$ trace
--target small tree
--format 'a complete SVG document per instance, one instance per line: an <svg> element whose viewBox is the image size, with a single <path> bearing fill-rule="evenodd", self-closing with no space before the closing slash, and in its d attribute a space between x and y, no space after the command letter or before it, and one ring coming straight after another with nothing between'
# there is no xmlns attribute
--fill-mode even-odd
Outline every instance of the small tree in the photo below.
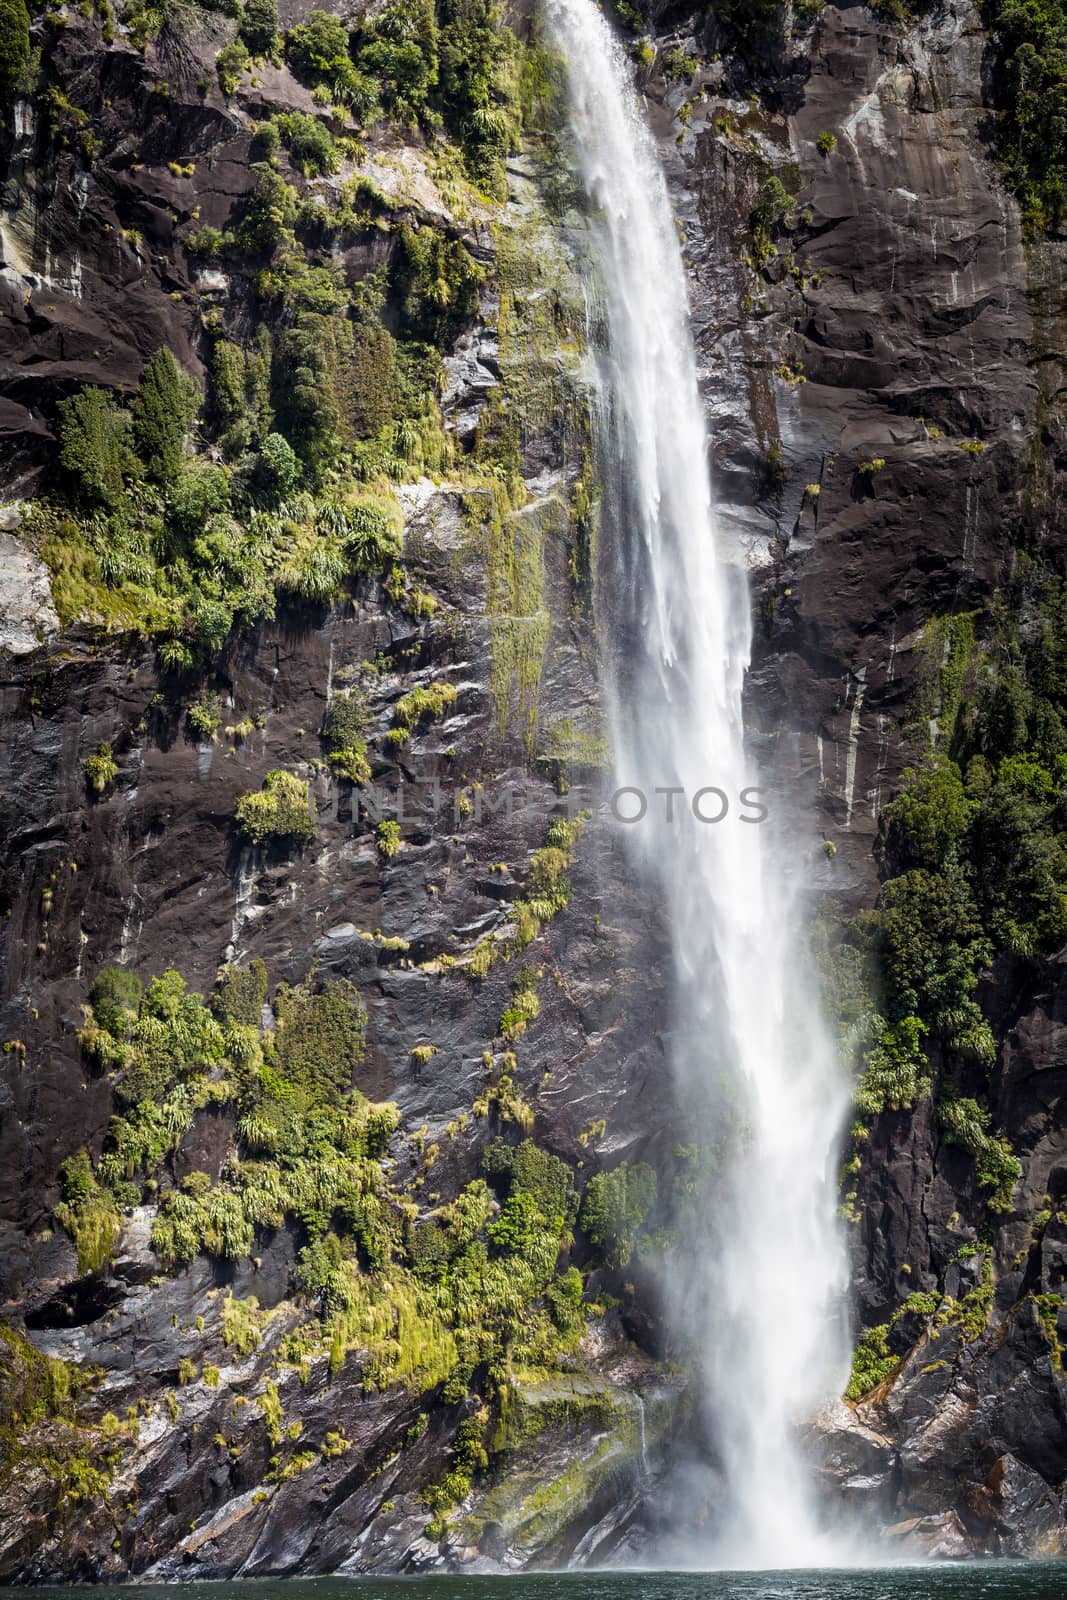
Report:
<svg viewBox="0 0 1067 1600"><path fill-rule="evenodd" d="M110 509L117 505L124 494L127 477L136 464L129 442L129 416L115 404L107 391L92 386L59 403L58 435L60 462L72 479L80 497L91 504Z"/></svg>
<svg viewBox="0 0 1067 1600"><path fill-rule="evenodd" d="M182 462L186 433L198 409L200 396L197 387L181 370L172 352L162 345L146 363L133 407L135 444L149 476L163 483L173 482L178 475Z"/></svg>
<svg viewBox="0 0 1067 1600"><path fill-rule="evenodd" d="M249 51L256 56L272 55L279 44L278 21L278 12L276 0L247 0L240 24L240 36Z"/></svg>

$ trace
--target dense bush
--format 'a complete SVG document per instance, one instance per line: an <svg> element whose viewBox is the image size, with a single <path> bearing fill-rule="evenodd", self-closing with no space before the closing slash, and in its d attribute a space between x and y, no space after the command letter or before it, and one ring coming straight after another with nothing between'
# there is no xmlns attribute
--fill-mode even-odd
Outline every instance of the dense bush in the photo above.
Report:
<svg viewBox="0 0 1067 1600"><path fill-rule="evenodd" d="M878 907L851 920L843 940L823 953L827 997L858 1070L857 1105L864 1117L906 1107L937 1089L939 1114L947 1136L974 1156L978 1183L991 1211L1008 1210L1019 1166L1006 1141L993 1135L990 1112L958 1086L994 1061L998 1043L976 999L980 977L1000 951L1026 963L1059 949L1067 937L1067 638L1067 590L1062 582L1020 557L1016 578L991 608L981 640L973 617L933 619L926 631L926 680L920 690L915 736L930 745L921 764L905 773L902 789L883 809L877 851L884 876ZM858 1169L858 1154L846 1170Z"/></svg>
<svg viewBox="0 0 1067 1600"><path fill-rule="evenodd" d="M307 21L289 30L285 48L294 71L309 85L322 88L366 123L383 111L404 119L420 121L431 134L443 125L458 141L472 177L488 191L502 197L504 190L503 157L518 146L521 124L519 84L519 47L497 0L431 0L409 0L359 20L351 34L340 20L320 11L311 11Z"/></svg>
<svg viewBox="0 0 1067 1600"><path fill-rule="evenodd" d="M366 1013L357 992L347 980L330 981L316 991L306 985L295 988L280 986L274 1003L278 1026L273 1055L279 1072L300 1092L308 1104L333 1102L352 1088L353 1072L364 1057Z"/></svg>
<svg viewBox="0 0 1067 1600"><path fill-rule="evenodd" d="M328 89L336 101L349 107L359 120L370 120L378 107L373 81L357 71L350 55L348 30L339 18L319 10L312 10L306 22L290 29L286 37L286 52L294 73L311 86L321 85Z"/></svg>
<svg viewBox="0 0 1067 1600"><path fill-rule="evenodd" d="M16 88L28 61L30 52L30 16L24 0L0 0L0 110L6 110L12 102Z"/></svg>
<svg viewBox="0 0 1067 1600"><path fill-rule="evenodd" d="M138 463L132 447L129 414L115 403L108 391L89 386L58 404L59 457L61 465L70 478L75 492L90 506L112 509L120 505L127 483L138 471Z"/></svg>
<svg viewBox="0 0 1067 1600"><path fill-rule="evenodd" d="M619 1269L626 1268L634 1249L637 1235L657 1200L657 1178L655 1170L644 1162L633 1165L624 1162L610 1171L596 1174L589 1180L583 1195L579 1223L591 1243L601 1248L609 1265Z"/></svg>
<svg viewBox="0 0 1067 1600"><path fill-rule="evenodd" d="M219 970L212 999L212 1008L223 1022L242 1027L259 1027L262 1013L268 994L268 976L266 966L260 958L243 967L228 964Z"/></svg>
<svg viewBox="0 0 1067 1600"><path fill-rule="evenodd" d="M199 407L199 392L193 382L183 374L170 350L163 345L146 363L132 407L134 443L148 477L162 483L172 483L177 477L183 457L186 435Z"/></svg>
<svg viewBox="0 0 1067 1600"><path fill-rule="evenodd" d="M251 65L251 58L244 42L240 38L223 46L216 56L216 71L221 91L228 97L235 93L242 77Z"/></svg>
<svg viewBox="0 0 1067 1600"><path fill-rule="evenodd" d="M275 839L293 842L299 846L309 843L316 834L316 822L307 782L283 769L276 769L267 774L260 790L247 793L237 801L236 819L245 837L254 844L262 844Z"/></svg>
<svg viewBox="0 0 1067 1600"><path fill-rule="evenodd" d="M483 273L460 240L449 238L439 230L427 226L418 230L405 226L400 231L400 251L397 281L405 327L410 335L446 347L465 321L476 313Z"/></svg>
<svg viewBox="0 0 1067 1600"><path fill-rule="evenodd" d="M440 101L446 121L459 137L471 175L491 193L501 197L504 191L503 158L518 145L521 122L518 81L518 52L513 32L504 24L501 0L438 0Z"/></svg>
<svg viewBox="0 0 1067 1600"><path fill-rule="evenodd" d="M353 40L359 71L376 84L383 108L402 117L415 118L426 106L428 97L437 82L437 54L438 36L433 0L406 0L405 4L392 6L361 26Z"/></svg>
<svg viewBox="0 0 1067 1600"><path fill-rule="evenodd" d="M366 707L360 696L350 692L335 695L328 708L323 727L323 739L327 748L330 765L337 773L357 785L364 785L370 782L371 771L367 756L366 726L367 722Z"/></svg>
<svg viewBox="0 0 1067 1600"><path fill-rule="evenodd" d="M257 56L268 56L274 53L279 43L277 0L245 0L240 21L240 38L250 53Z"/></svg>
<svg viewBox="0 0 1067 1600"><path fill-rule="evenodd" d="M305 177L336 172L340 159L333 138L327 126L316 118L298 111L276 114L269 126L276 128L282 142Z"/></svg>
<svg viewBox="0 0 1067 1600"><path fill-rule="evenodd" d="M1067 221L1067 11L1059 0L987 0L986 10L991 22L997 62L997 83L1002 109L998 142L1007 176L1029 214L1040 225L1060 230Z"/></svg>
<svg viewBox="0 0 1067 1600"><path fill-rule="evenodd" d="M89 991L89 1001L97 1023L117 1040L125 1040L138 1017L143 993L143 985L136 973L125 967L104 967L94 979Z"/></svg>

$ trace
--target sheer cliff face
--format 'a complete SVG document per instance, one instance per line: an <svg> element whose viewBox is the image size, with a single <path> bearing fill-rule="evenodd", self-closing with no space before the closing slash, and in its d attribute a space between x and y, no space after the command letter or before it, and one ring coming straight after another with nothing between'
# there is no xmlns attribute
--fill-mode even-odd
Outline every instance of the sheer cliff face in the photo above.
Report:
<svg viewBox="0 0 1067 1600"><path fill-rule="evenodd" d="M118 961L147 979L171 967L207 995L223 962L265 961L270 984L350 980L368 1010L357 1088L399 1108L382 1178L398 1268L419 1280L415 1240L459 1235L441 1210L488 1170L502 1218L522 1188L485 1163L491 1142L531 1140L570 1169L568 1194L624 1160L658 1167L660 1203L635 1225L666 1226L678 1144L663 1067L660 946L654 909L634 903L612 826L597 812L556 861L543 855L552 822L597 802L600 732L589 586L594 551L575 268L543 205L542 140L508 163L508 200L481 199L394 126L351 160L392 205L329 246L348 286L397 263L401 225L458 239L484 272L477 303L450 337L440 402L453 468L395 485L405 524L404 583L359 575L336 604L281 603L274 618L239 628L193 677L164 673L155 646L58 617L17 510L2 535L4 800L0 1257L6 1313L53 1366L13 1334L0 1369L4 1576L255 1573L590 1557L620 1547L681 1424L663 1368L652 1248L632 1257L575 1201L533 1295L559 1347L492 1344L458 1390L422 1354L397 1375L396 1346L431 1337L398 1289L388 1319L330 1335L327 1291L296 1292L310 1228L284 1201L249 1249L206 1251L165 1275L149 1240L159 1205L194 1173L225 1189L250 1154L228 1094L206 1095L126 1200L112 1261L84 1274L71 1235L54 1221L62 1164L85 1147L97 1163L116 1108L116 1073L88 1060L76 1037L91 978ZM855 910L874 901L877 816L917 754L932 618L987 611L1025 547L1062 564L1060 392L1066 283L1060 246L1024 239L990 156L984 32L973 6L953 3L906 31L857 7L828 8L790 45L758 104L706 21L661 34L643 79L685 235L723 528L749 547L761 616L748 717L776 794L832 845L810 862L812 892ZM917 1290L965 1315L904 1313L885 1332L888 1377L863 1400L828 1414L813 1441L830 1493L927 1550L1062 1550L1067 1449L1060 1356L1067 1172L1058 963L1000 961L978 994L999 1046L980 1091L1023 1167L1008 1213L988 1214L971 1154L948 1142L929 1097L873 1117L849 1208L858 1327L887 1324ZM161 342L203 380L214 320L248 347L259 319L244 269L191 254L190 229L232 225L252 194L253 125L272 112L318 110L287 67L265 65L224 98L212 65L233 24L207 14L167 25L147 49L75 15L43 40L48 79L65 103L19 100L5 145L0 401L11 500L54 484L56 402L88 383L129 391ZM339 685L360 681L372 778L411 808L395 854L332 767L321 733ZM309 783L317 833L302 850L241 840L236 802L280 768ZM507 504L467 460L517 417ZM456 695L403 739L403 696L444 684ZM584 1333L559 1308L567 1259L588 1270ZM193 732L186 710L205 687L220 700L215 738ZM110 744L117 773L96 796L83 761ZM437 778L444 806L429 813L414 783ZM491 1222L489 1256L508 1262L509 1234ZM402 313L395 275L382 320L395 331ZM69 1400L73 1362L95 1375ZM514 814L489 813L512 785Z"/></svg>

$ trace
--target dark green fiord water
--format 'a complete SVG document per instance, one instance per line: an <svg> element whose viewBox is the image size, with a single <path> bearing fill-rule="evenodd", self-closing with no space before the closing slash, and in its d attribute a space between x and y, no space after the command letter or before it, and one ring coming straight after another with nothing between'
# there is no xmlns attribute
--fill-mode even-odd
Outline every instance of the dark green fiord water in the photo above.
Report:
<svg viewBox="0 0 1067 1600"><path fill-rule="evenodd" d="M499 1577L437 1576L421 1578L370 1577L125 1586L122 1600L293 1600L1067 1600L1067 1562L990 1562L953 1565L921 1565L859 1570L723 1573L585 1573L522 1575ZM79 1589L77 1600L113 1600L114 1590L90 1588ZM36 1589L34 1600L70 1600L70 1589Z"/></svg>

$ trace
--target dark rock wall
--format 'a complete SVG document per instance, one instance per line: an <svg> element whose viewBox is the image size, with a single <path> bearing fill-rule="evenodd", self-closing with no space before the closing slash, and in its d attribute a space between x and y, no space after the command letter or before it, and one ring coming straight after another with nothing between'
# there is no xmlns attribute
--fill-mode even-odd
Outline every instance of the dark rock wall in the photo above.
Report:
<svg viewBox="0 0 1067 1600"><path fill-rule="evenodd" d="M520 734L495 728L482 556L461 537L462 508L443 489L408 505L413 569L443 604L434 622L402 620L369 579L330 613L297 609L232 641L218 664L230 721L258 720L246 741L199 746L164 702L153 651L79 626L4 666L0 691L3 786L3 1037L21 1045L0 1057L0 1281L8 1314L25 1318L40 1349L103 1367L106 1407L155 1406L107 1508L69 1503L57 1525L43 1478L8 1499L0 1572L10 1577L297 1571L432 1563L417 1489L440 1476L456 1415L400 1390L364 1397L356 1374L289 1381L284 1406L313 1442L337 1428L353 1445L342 1461L263 1490L268 1454L254 1404L287 1319L295 1241L284 1229L236 1271L236 1290L280 1310L262 1349L238 1361L218 1341L218 1274L201 1261L173 1280L155 1281L145 1218L134 1216L110 1283L79 1287L72 1244L50 1225L60 1162L84 1143L98 1151L112 1106L108 1082L86 1073L74 1036L91 974L118 958L149 975L171 965L204 990L223 959L264 957L275 982L319 969L352 978L369 1004L369 1050L359 1087L400 1107L403 1131L441 1142L435 1185L446 1198L477 1170L485 1127L441 1135L474 1102L510 981L501 970L477 987L436 967L506 921L508 896L562 804L545 766L529 764ZM1027 243L991 158L985 35L973 5L952 0L906 31L858 6L830 6L786 47L775 83L753 104L710 53L714 25L665 11L661 45L680 42L703 58L693 80L641 69L683 226L722 526L751 559L758 623L749 699L752 734L779 802L837 848L807 862L811 890L859 907L877 890L871 848L880 809L914 754L905 736L922 664L915 645L931 616L986 606L1024 540L1063 560L1061 376L1067 277L1060 245ZM200 315L222 291L174 242L190 216L219 227L248 188L249 123L260 106L312 108L307 92L279 69L238 105L194 86L219 42L207 35L192 58L166 38L143 54L73 18L48 58L71 101L90 106L103 151L88 175L68 151L42 164L28 106L7 138L0 333L0 409L9 493L23 492L50 460L55 400L87 381L129 388L161 339L198 371ZM1067 1196L1062 970L1050 961L1037 982L997 968L985 998L1005 1037L990 1101L1025 1170L1013 1213L993 1230L994 1293L988 1333L894 1329L904 1366L863 1408L838 1407L818 1436L829 1487L922 1549L1061 1550L1067 1438L1060 1359L1028 1293L1055 1290L1067 1274L1067 1246L1055 1221L1031 1249L1033 1215ZM553 978L519 1055L519 1086L536 1113L534 1138L581 1169L673 1149L655 915L634 901L615 829L595 817L579 849L570 907L542 933L535 955ZM559 1425L559 1395L534 1397L552 1419L511 1502L485 1496L480 1556L515 1564L607 1550L637 1509L633 1395L649 1406L653 1440L670 1438L653 1283L638 1280L623 1323L609 1316L588 1349L587 1372L610 1393L616 1420ZM372 710L382 730L404 689L443 676L459 690L454 708L377 781L441 777L447 811L406 828L404 848L386 863L336 780L313 776L319 839L298 858L254 852L234 841L233 803L273 767L313 762L332 675L376 654L387 663ZM884 1320L913 1290L980 1288L972 1246L985 1224L969 1160L944 1144L929 1104L880 1118L865 1154L851 1239L856 1307L864 1326ZM546 520L543 585L552 620L538 725L596 720L596 636L573 606L568 535ZM524 471L537 504L567 493L579 466L552 427L528 430ZM465 428L486 393L478 342L492 340L493 294L456 370L453 416ZM450 808L461 787L523 784L515 820L473 823ZM231 1132L202 1113L174 1172L220 1166ZM160 1412L183 1355L220 1362L220 1388L181 1390L178 1420ZM103 739L114 744L121 774L108 795L89 801L80 762ZM772 249L755 264L752 216L773 173L792 197L769 221ZM536 1497L581 1464L561 1507ZM492 232L475 224L466 237L491 265ZM417 1071L409 1051L429 1038L440 1052ZM516 165L512 208L527 204L525 168ZM428 1404L429 1428L408 1448L408 1429ZM450 1559L477 1561L479 1548L453 1543Z"/></svg>

